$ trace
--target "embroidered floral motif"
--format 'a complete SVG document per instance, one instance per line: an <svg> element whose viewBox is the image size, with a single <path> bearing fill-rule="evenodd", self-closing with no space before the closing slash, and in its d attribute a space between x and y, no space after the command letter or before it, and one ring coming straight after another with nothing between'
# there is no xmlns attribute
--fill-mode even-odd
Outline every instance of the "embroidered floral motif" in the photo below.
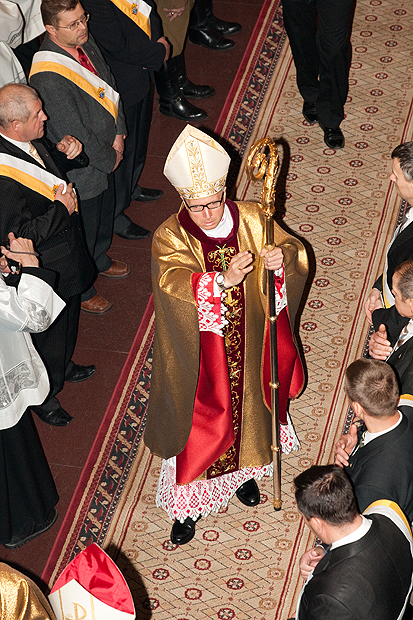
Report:
<svg viewBox="0 0 413 620"><path fill-rule="evenodd" d="M39 361L32 357L32 369L30 369L26 361L22 362L17 366L7 372L5 376L0 378L0 410L10 406L11 403L15 401L21 391L25 389L31 389L36 388L43 371L43 367Z"/></svg>
<svg viewBox="0 0 413 620"><path fill-rule="evenodd" d="M222 337L223 337L223 326L221 312L221 302L219 298L217 303L214 302L213 292L214 280L214 274L208 273L204 273L199 280L197 290L197 302L199 325L200 331L205 331L212 332Z"/></svg>

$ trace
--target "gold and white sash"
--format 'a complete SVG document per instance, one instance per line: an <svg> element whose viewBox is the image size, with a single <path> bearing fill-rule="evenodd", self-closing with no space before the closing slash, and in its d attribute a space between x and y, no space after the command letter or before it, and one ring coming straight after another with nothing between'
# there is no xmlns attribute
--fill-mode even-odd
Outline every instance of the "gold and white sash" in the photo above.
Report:
<svg viewBox="0 0 413 620"><path fill-rule="evenodd" d="M53 72L63 76L74 83L81 89L87 93L101 105L117 120L120 95L101 78L93 73L73 59L56 52L48 51L39 51L34 56L29 78L35 74L41 72Z"/></svg>
<svg viewBox="0 0 413 620"><path fill-rule="evenodd" d="M125 15L134 21L139 28L140 28L151 38L150 15L152 7L143 0L137 0L133 1L125 0L111 0Z"/></svg>
<svg viewBox="0 0 413 620"><path fill-rule="evenodd" d="M59 184L64 184L63 194L66 190L67 185L65 181L56 176L44 169L34 164L25 161L21 159L5 153L0 153L0 176L8 177L14 180L53 201Z"/></svg>

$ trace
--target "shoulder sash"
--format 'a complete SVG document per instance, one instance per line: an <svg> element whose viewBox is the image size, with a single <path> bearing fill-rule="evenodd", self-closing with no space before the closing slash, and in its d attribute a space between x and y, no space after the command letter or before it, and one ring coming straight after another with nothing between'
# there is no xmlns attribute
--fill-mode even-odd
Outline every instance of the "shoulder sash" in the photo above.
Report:
<svg viewBox="0 0 413 620"><path fill-rule="evenodd" d="M0 153L0 176L8 177L27 187L53 201L59 184L63 184L65 190L67 186L66 182L44 169L36 165L21 159L5 153Z"/></svg>
<svg viewBox="0 0 413 620"><path fill-rule="evenodd" d="M413 556L413 541L411 527L405 515L397 503L393 501L385 499L377 500L370 504L363 513L363 515L376 514L380 514L390 519L402 532L410 544L412 556Z"/></svg>
<svg viewBox="0 0 413 620"><path fill-rule="evenodd" d="M37 73L44 72L52 72L61 75L74 83L101 105L117 120L120 95L114 89L101 78L79 64L76 60L59 53L45 50L37 52L34 56L29 78Z"/></svg>
<svg viewBox="0 0 413 620"><path fill-rule="evenodd" d="M146 33L149 38L151 38L151 29L149 17L152 9L153 8L143 0L137 0L133 1L125 0L111 0L113 4L127 16L134 21L136 25Z"/></svg>

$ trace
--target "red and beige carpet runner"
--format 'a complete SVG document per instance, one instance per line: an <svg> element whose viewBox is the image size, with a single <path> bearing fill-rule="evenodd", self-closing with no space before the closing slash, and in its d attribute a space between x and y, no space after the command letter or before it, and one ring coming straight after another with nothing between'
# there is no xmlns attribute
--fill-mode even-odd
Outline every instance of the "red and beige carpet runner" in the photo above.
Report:
<svg viewBox="0 0 413 620"><path fill-rule="evenodd" d="M138 618L193 620L211 619L226 620L284 620L294 615L297 596L302 584L298 572L298 559L312 541L297 512L292 495L292 478L311 464L332 462L335 440L340 436L347 409L342 388L345 366L361 355L368 329L363 310L364 301L383 264L385 249L394 229L401 201L389 181L391 148L412 138L413 118L412 110L413 72L411 45L413 14L410 0L357 0L352 35L353 52L346 117L342 125L346 140L345 150L336 152L326 147L319 126L307 126L301 115L302 101L295 85L295 71L283 25L279 0L265 1L254 33L217 126L217 133L245 159L254 140L269 135L279 142L282 163L278 183L279 206L285 210L284 224L307 241L312 265L312 280L299 325L308 371L308 385L302 397L291 405L290 412L301 442L301 450L282 458L283 507L278 513L272 509L272 481L261 481L262 504L247 510L235 498L226 509L198 522L194 541L178 549L169 540L170 523L165 514L154 505L160 461L145 449L142 438L150 386L153 309L149 306L43 576L50 585L75 553L95 541L110 553L124 573L134 595ZM241 168L237 182L237 199L259 199L261 187L248 182Z"/></svg>

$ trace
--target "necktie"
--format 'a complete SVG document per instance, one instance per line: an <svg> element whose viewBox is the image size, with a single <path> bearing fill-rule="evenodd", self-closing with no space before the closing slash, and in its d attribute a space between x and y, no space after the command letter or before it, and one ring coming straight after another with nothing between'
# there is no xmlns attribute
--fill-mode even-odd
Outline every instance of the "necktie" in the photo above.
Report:
<svg viewBox="0 0 413 620"><path fill-rule="evenodd" d="M82 66L98 76L98 74L96 70L86 54L80 46L79 45L76 49L78 53L78 56L79 62Z"/></svg>
<svg viewBox="0 0 413 620"><path fill-rule="evenodd" d="M34 159L44 167L45 167L45 165L42 159L36 149L34 145L30 142L29 153Z"/></svg>
<svg viewBox="0 0 413 620"><path fill-rule="evenodd" d="M365 438L367 431L368 430L365 430L362 435L360 441L358 445L358 448L362 448L364 445Z"/></svg>

